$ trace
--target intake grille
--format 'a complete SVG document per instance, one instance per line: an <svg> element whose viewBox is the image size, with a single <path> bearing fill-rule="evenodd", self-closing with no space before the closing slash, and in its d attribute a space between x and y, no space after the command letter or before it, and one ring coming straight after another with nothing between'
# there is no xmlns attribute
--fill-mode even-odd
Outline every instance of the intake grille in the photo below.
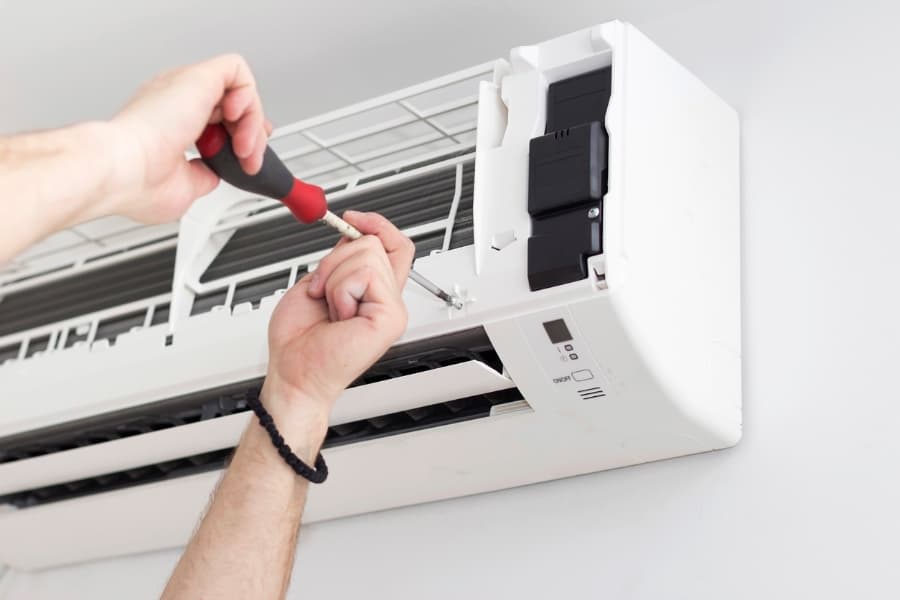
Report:
<svg viewBox="0 0 900 600"><path fill-rule="evenodd" d="M307 225L299 224L290 214L272 220L247 226L237 230L202 275L200 281L204 283L296 257L330 249L339 239L339 234L319 224ZM371 191L349 196L331 204L330 209L338 214L347 209L377 212L384 215L399 227L404 228L442 220L448 216L455 190L456 168L449 168L427 174ZM472 237L465 234L466 228L471 229L471 211L474 180L474 168L471 163L464 166L460 204L457 215L463 231L451 244L451 248L472 244Z"/></svg>
<svg viewBox="0 0 900 600"><path fill-rule="evenodd" d="M0 336L37 327L169 292L171 288L175 255L175 248L169 248L96 270L82 273L0 297Z"/></svg>
<svg viewBox="0 0 900 600"><path fill-rule="evenodd" d="M0 366L7 360L14 359L18 356L20 349L18 344L14 344L16 345L11 345L0 348Z"/></svg>
<svg viewBox="0 0 900 600"><path fill-rule="evenodd" d="M256 309L259 305L262 299L278 290L285 290L289 281L289 270L239 283L236 287L232 302L232 306L248 302ZM192 304L191 315L203 314L210 311L217 306L224 306L227 296L227 288L223 288L204 294L198 295ZM416 246L415 258L429 255L433 251L441 249L444 235L443 231L439 231L412 238ZM297 276L298 280L306 274L307 270L304 266L298 270ZM466 241L464 232L459 239Z"/></svg>
<svg viewBox="0 0 900 600"><path fill-rule="evenodd" d="M82 273L0 297L0 337L170 292L176 248L168 248L95 270ZM241 228L232 237L200 278L203 283L295 257L329 249L338 241L338 235L327 227L299 224L290 214L270 221ZM382 213L402 228L439 221L447 217L455 190L455 166L375 190L350 196L335 202L331 208L338 212L348 208ZM460 199L449 245L450 250L473 244L472 216L474 164L464 164ZM284 272L238 284L232 304L251 302L255 308L263 297L286 287L288 273ZM106 339L113 345L117 335L144 324L144 311L101 320L93 340ZM414 237L417 258L443 248L444 231L438 231ZM226 290L222 289L197 297L190 314L200 314L225 303ZM87 331L68 330L65 348L87 339ZM48 337L30 340L26 357L47 348ZM19 344L0 349L0 364L19 355ZM301 278L307 269L301 266L297 276ZM153 324L164 321L154 316Z"/></svg>

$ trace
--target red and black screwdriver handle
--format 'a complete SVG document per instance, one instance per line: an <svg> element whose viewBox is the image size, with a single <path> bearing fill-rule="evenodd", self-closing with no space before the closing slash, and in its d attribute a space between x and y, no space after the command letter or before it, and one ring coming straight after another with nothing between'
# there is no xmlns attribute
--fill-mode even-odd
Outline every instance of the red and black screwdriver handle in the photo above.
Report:
<svg viewBox="0 0 900 600"><path fill-rule="evenodd" d="M306 183L294 177L286 166L269 146L266 147L261 168L257 174L249 175L243 169L233 149L230 135L222 124L209 124L195 143L204 163L223 180L244 191L279 200L286 205L298 220L305 223L311 223L323 218L328 210L324 192L319 186Z"/></svg>

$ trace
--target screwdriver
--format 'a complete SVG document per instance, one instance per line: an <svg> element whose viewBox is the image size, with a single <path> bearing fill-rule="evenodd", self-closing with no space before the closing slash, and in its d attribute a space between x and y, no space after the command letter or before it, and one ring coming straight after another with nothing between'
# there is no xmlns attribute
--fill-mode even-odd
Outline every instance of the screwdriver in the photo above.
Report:
<svg viewBox="0 0 900 600"><path fill-rule="evenodd" d="M261 169L256 175L250 175L245 172L233 150L230 136L222 124L209 124L195 143L204 163L223 180L242 190L281 201L299 221L307 224L320 221L332 227L345 237L356 239L362 237L362 233L328 209L324 191L321 187L301 181L293 176L286 166L268 145L265 150ZM460 310L463 305L461 300L447 292L414 270L410 270L409 278L450 306Z"/></svg>

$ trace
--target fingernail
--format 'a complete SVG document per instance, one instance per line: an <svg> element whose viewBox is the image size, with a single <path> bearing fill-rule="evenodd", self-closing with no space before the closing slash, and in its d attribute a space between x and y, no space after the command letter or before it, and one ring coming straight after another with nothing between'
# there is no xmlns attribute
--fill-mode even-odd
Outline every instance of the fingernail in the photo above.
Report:
<svg viewBox="0 0 900 600"><path fill-rule="evenodd" d="M316 289L318 285L320 277L318 272L314 271L311 276L309 284L310 289Z"/></svg>
<svg viewBox="0 0 900 600"><path fill-rule="evenodd" d="M353 218L358 216L362 214L361 212L353 210L346 210L344 213L344 217L348 217Z"/></svg>

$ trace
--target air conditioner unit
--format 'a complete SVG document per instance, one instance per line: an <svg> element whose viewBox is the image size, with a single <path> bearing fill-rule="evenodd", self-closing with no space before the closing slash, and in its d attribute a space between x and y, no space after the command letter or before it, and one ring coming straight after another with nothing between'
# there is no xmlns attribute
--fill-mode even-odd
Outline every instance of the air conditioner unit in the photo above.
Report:
<svg viewBox="0 0 900 600"><path fill-rule="evenodd" d="M404 291L410 318L404 338L337 400L324 448L331 478L309 494L307 522L481 492L728 447L738 442L741 430L738 118L731 108L636 29L614 21L510 52L511 56L279 129L271 144L297 175L325 186L332 208L381 211L417 242L416 270L465 299L463 310L450 309L413 284ZM25 570L185 544L250 416L246 400L257 393L266 367L266 323L280 295L329 251L337 236L324 226L300 226L280 204L222 186L194 205L175 230L140 229L107 237L80 232L92 245L5 275L0 290L0 561Z"/></svg>

